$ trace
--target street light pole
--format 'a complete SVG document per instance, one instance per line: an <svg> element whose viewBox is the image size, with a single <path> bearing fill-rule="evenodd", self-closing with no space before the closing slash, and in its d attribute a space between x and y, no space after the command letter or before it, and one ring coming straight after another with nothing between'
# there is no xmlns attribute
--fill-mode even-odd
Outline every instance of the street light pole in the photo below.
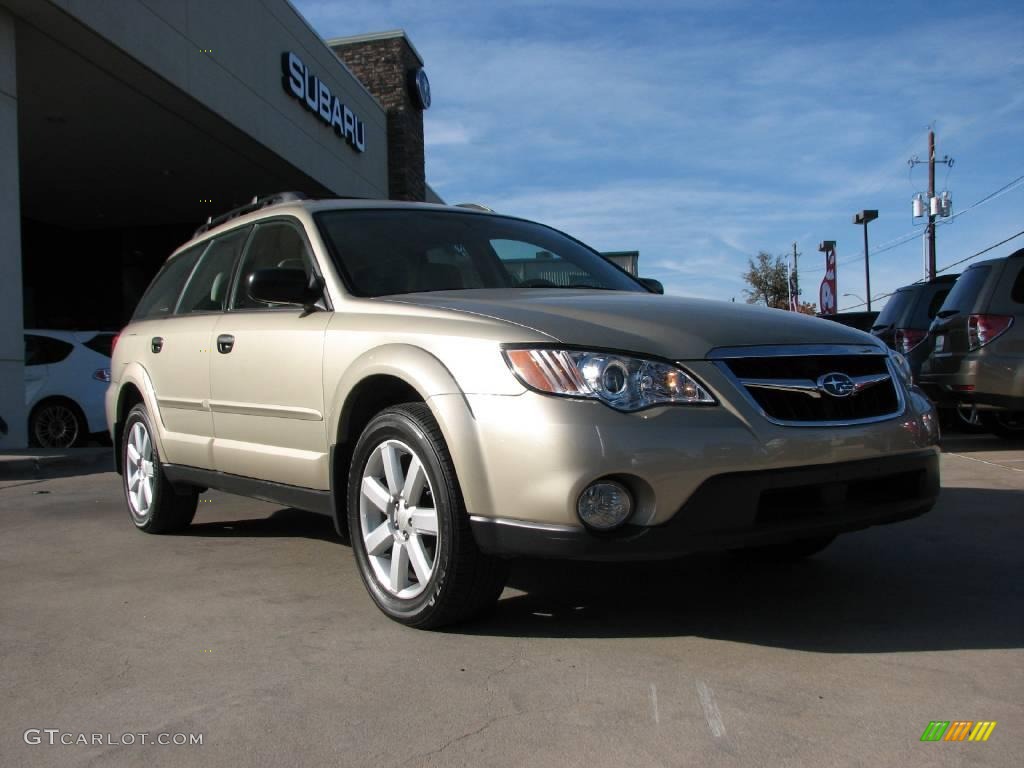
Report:
<svg viewBox="0 0 1024 768"><path fill-rule="evenodd" d="M867 299L867 311L871 312L871 296L868 239L868 223L878 218L878 210L863 210L855 214L853 221L854 224L863 225L866 293Z"/></svg>

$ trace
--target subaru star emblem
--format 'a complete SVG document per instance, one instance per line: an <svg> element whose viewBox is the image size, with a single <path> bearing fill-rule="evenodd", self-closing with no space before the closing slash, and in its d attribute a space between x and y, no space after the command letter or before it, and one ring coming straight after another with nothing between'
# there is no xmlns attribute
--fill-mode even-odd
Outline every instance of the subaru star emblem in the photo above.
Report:
<svg viewBox="0 0 1024 768"><path fill-rule="evenodd" d="M820 391L833 397L840 398L844 398L854 394L856 387L851 377L845 374L836 372L831 372L820 377L817 382L817 386Z"/></svg>

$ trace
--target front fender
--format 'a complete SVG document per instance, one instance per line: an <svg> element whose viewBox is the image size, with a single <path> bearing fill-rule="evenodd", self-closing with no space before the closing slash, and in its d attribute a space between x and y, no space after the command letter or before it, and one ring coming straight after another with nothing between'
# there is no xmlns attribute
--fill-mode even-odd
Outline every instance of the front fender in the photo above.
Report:
<svg viewBox="0 0 1024 768"><path fill-rule="evenodd" d="M455 466L467 508L475 514L486 514L491 505L474 416L465 395L449 370L438 358L421 348L405 344L389 344L367 351L349 364L331 392L327 416L333 448L339 436L346 436L354 442L359 435L347 435L347 425L342 423L346 402L359 384L372 376L385 375L399 379L413 388L425 402L440 427Z"/></svg>

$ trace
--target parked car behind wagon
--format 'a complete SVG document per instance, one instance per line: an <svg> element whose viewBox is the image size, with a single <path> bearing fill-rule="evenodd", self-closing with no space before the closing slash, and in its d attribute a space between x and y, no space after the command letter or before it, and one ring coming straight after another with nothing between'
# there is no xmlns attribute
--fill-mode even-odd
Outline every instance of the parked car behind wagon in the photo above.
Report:
<svg viewBox="0 0 1024 768"><path fill-rule="evenodd" d="M985 426L994 433L1007 438L1024 438L1024 248L1007 257L977 262L960 275L930 326L931 352L921 367L920 386L941 406L966 406L976 408Z"/></svg>

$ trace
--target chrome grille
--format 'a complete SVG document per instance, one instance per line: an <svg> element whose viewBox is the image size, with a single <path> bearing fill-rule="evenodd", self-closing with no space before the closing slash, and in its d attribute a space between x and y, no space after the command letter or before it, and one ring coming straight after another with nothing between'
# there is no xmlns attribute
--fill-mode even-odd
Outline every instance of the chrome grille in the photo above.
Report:
<svg viewBox="0 0 1024 768"><path fill-rule="evenodd" d="M809 345L783 348L752 348L716 351L712 356L718 366L732 378L742 393L770 420L776 423L797 426L844 425L877 421L898 416L904 408L902 392L895 379L886 353L873 346L835 348Z"/></svg>

